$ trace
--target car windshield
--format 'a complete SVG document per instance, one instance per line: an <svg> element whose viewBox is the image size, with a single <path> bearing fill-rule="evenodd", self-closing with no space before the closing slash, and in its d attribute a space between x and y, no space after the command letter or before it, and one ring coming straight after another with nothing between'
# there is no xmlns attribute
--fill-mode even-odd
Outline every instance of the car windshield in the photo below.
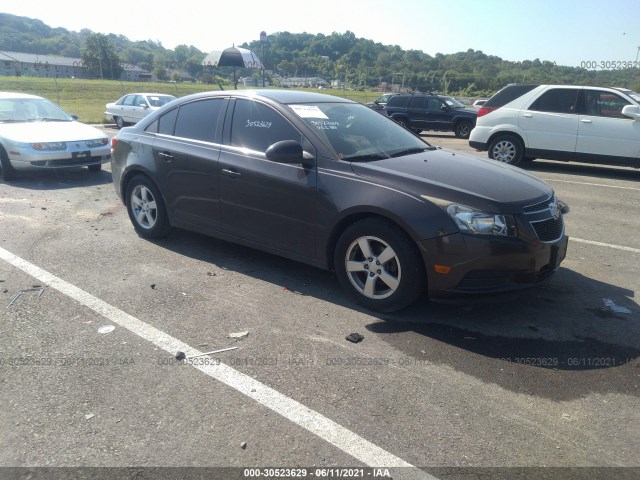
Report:
<svg viewBox="0 0 640 480"><path fill-rule="evenodd" d="M389 118L378 113L363 105L355 103L316 103L289 105L291 109L318 133L335 151L341 159L351 161L367 161L384 159L412 154L434 148L423 140L402 127Z"/></svg>
<svg viewBox="0 0 640 480"><path fill-rule="evenodd" d="M0 123L14 123L44 121L65 121L63 122L73 121L73 118L57 106L45 99L17 98L15 99L0 99Z"/></svg>
<svg viewBox="0 0 640 480"><path fill-rule="evenodd" d="M452 97L448 97L445 96L441 97L449 107L457 109L458 108L465 108L465 105L458 101Z"/></svg>

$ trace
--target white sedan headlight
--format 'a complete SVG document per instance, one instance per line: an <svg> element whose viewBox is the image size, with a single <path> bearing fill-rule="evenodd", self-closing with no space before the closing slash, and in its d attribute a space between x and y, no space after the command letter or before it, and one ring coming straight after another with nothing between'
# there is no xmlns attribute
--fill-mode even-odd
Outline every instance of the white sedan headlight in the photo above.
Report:
<svg viewBox="0 0 640 480"><path fill-rule="evenodd" d="M514 216L505 214L494 214L479 211L463 205L452 204L447 207L447 212L454 220L462 232L467 233L485 235L490 235L508 237L515 237L517 233Z"/></svg>
<svg viewBox="0 0 640 480"><path fill-rule="evenodd" d="M31 145L33 149L40 151L49 151L66 150L66 142L39 142L37 143L32 143Z"/></svg>
<svg viewBox="0 0 640 480"><path fill-rule="evenodd" d="M92 148L107 145L109 141L108 142L108 138L104 137L105 138L94 139L86 141L86 144L88 148Z"/></svg>

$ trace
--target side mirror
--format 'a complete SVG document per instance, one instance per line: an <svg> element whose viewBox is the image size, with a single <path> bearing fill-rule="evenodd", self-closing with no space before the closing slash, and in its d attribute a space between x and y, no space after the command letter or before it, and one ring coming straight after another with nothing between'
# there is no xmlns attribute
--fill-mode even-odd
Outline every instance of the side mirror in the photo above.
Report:
<svg viewBox="0 0 640 480"><path fill-rule="evenodd" d="M299 142L292 140L283 140L275 143L268 147L265 153L267 159L279 163L302 163L304 158L303 155L303 148Z"/></svg>
<svg viewBox="0 0 640 480"><path fill-rule="evenodd" d="M640 107L635 105L626 105L622 110L622 114L635 120L636 120L640 119Z"/></svg>
<svg viewBox="0 0 640 480"><path fill-rule="evenodd" d="M442 111L448 111L448 107L446 105L442 105L440 109Z"/></svg>
<svg viewBox="0 0 640 480"><path fill-rule="evenodd" d="M147 104L145 103L141 103L139 106L143 108L144 109L145 109L149 108Z"/></svg>

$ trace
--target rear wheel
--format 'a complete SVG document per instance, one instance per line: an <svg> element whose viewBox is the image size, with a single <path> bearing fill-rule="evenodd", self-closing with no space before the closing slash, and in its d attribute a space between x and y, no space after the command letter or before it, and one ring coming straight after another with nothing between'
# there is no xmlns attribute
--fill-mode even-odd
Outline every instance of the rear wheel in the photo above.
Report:
<svg viewBox="0 0 640 480"><path fill-rule="evenodd" d="M14 168L11 164L7 154L3 147L0 146L0 176L7 182L15 180L17 175Z"/></svg>
<svg viewBox="0 0 640 480"><path fill-rule="evenodd" d="M125 127L125 123L122 117L115 117L115 122L118 128L121 129L121 128Z"/></svg>
<svg viewBox="0 0 640 480"><path fill-rule="evenodd" d="M489 147L488 154L489 158L513 165L518 165L523 158L524 149L519 139L511 135L498 135L491 143Z"/></svg>
<svg viewBox="0 0 640 480"><path fill-rule="evenodd" d="M334 264L338 280L343 289L357 302L370 309L383 312L390 312L398 310L412 303L425 290L426 278L421 257L412 239L396 226L382 219L364 219L353 224L344 231L337 242L334 257Z"/></svg>
<svg viewBox="0 0 640 480"><path fill-rule="evenodd" d="M467 139L470 135L471 129L472 131L472 126L471 122L467 121L459 121L454 128L454 133L457 138Z"/></svg>
<svg viewBox="0 0 640 480"><path fill-rule="evenodd" d="M170 229L169 223L165 206L160 192L153 182L147 177L143 175L137 175L128 183L126 197L128 214L135 229L141 236L152 239L166 236Z"/></svg>

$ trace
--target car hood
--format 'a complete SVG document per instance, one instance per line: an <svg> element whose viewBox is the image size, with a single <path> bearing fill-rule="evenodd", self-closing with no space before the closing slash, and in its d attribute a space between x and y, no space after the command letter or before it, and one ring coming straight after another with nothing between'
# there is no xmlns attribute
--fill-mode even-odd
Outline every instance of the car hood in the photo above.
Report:
<svg viewBox="0 0 640 480"><path fill-rule="evenodd" d="M458 203L488 212L505 213L522 213L522 207L547 199L553 192L552 188L537 177L519 168L488 159L471 156L447 150L438 149L417 154L363 163L352 163L353 172L357 175L405 192L443 206L449 203Z"/></svg>
<svg viewBox="0 0 640 480"><path fill-rule="evenodd" d="M10 141L27 143L40 142L53 142L85 140L101 138L106 136L99 130L86 124L75 122L28 122L22 123L0 124L0 137Z"/></svg>

